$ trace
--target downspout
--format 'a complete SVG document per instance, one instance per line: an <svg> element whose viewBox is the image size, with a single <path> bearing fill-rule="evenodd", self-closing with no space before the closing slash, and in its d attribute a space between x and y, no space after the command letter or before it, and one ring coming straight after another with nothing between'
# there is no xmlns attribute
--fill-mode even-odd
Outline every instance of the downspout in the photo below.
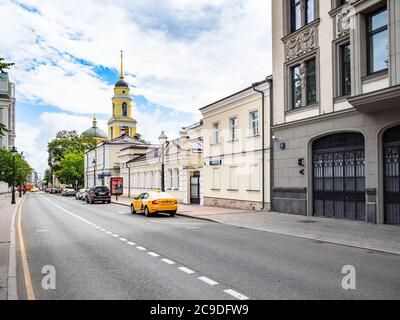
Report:
<svg viewBox="0 0 400 320"><path fill-rule="evenodd" d="M126 164L128 168L128 198L130 198L131 182L131 169L129 165L130 164Z"/></svg>
<svg viewBox="0 0 400 320"><path fill-rule="evenodd" d="M273 127L273 114L274 116L273 109L274 104L273 93L273 77L272 75L266 78L269 85L270 107L269 106L270 112L270 126L269 124L270 130L270 211L274 211L272 198L273 199L274 177L274 143L272 125Z"/></svg>
<svg viewBox="0 0 400 320"><path fill-rule="evenodd" d="M102 186L105 186L105 175L104 177L105 169L105 144L103 144L103 165L102 174L103 172Z"/></svg>
<svg viewBox="0 0 400 320"><path fill-rule="evenodd" d="M262 206L261 211L265 211L265 134L264 136L265 128L265 92L261 90L256 89L256 87L260 84L255 82L252 86L253 90L261 94L262 96L262 107L261 111L262 125L261 124L262 130L262 134L261 132L262 138L262 174L261 172L262 178Z"/></svg>

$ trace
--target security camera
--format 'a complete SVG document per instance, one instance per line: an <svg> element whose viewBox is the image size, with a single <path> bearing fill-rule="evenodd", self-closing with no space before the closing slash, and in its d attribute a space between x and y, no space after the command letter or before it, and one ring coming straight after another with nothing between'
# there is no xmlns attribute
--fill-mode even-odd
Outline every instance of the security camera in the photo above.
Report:
<svg viewBox="0 0 400 320"><path fill-rule="evenodd" d="M274 141L278 141L278 138L277 137L273 135L272 138Z"/></svg>

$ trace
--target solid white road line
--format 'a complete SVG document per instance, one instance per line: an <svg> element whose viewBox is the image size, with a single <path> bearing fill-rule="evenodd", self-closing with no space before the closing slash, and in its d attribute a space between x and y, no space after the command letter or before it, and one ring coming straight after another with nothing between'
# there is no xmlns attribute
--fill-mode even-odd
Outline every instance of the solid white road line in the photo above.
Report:
<svg viewBox="0 0 400 320"><path fill-rule="evenodd" d="M136 248L141 251L146 251L147 249L141 246L137 246Z"/></svg>
<svg viewBox="0 0 400 320"><path fill-rule="evenodd" d="M175 264L175 262L166 258L165 258L160 261L162 261L170 265Z"/></svg>
<svg viewBox="0 0 400 320"><path fill-rule="evenodd" d="M133 242L130 241L126 243L130 245L132 246L134 246L137 245Z"/></svg>
<svg viewBox="0 0 400 320"><path fill-rule="evenodd" d="M154 252L148 252L148 254L154 257L159 257L160 255Z"/></svg>
<svg viewBox="0 0 400 320"><path fill-rule="evenodd" d="M187 268L182 266L183 267L179 267L178 269L188 274L191 274L196 273L192 270Z"/></svg>
<svg viewBox="0 0 400 320"><path fill-rule="evenodd" d="M198 279L212 286L218 285L219 284L215 281L206 277L202 276L203 277L198 277Z"/></svg>
<svg viewBox="0 0 400 320"><path fill-rule="evenodd" d="M240 300L247 300L250 298L236 291L231 289L226 289L228 290L224 290L224 292Z"/></svg>

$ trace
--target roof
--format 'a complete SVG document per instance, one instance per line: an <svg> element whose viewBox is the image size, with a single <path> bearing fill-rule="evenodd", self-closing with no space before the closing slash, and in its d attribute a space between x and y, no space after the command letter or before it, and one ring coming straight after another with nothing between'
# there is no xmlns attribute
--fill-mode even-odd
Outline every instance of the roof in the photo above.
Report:
<svg viewBox="0 0 400 320"><path fill-rule="evenodd" d="M117 81L115 85L115 87L129 87L128 83L124 80L121 79Z"/></svg>
<svg viewBox="0 0 400 320"><path fill-rule="evenodd" d="M108 139L108 137L106 133L104 131L97 127L93 127L83 132L83 135L93 136L91 137L95 138L101 138Z"/></svg>
<svg viewBox="0 0 400 320"><path fill-rule="evenodd" d="M214 102L203 107L198 110L202 110L214 105L218 103L233 97L237 95L245 92L249 90L255 88L253 87L258 86L268 82L270 77L267 78L267 79L257 82L246 88L232 94L226 97Z"/></svg>

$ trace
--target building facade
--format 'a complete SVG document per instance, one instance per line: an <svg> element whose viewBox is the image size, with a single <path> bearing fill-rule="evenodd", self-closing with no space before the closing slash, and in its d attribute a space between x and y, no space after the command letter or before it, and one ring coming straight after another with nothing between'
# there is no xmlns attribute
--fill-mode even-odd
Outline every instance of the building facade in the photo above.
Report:
<svg viewBox="0 0 400 320"><path fill-rule="evenodd" d="M0 148L8 148L10 151L15 144L15 134L16 130L15 123L15 107L16 103L15 94L15 84L10 82L9 78L7 73L0 73L0 123L4 124L8 131L3 137L0 137Z"/></svg>
<svg viewBox="0 0 400 320"><path fill-rule="evenodd" d="M166 192L177 198L180 203L190 204L203 204L202 187L202 123L201 122L182 128L179 138L167 142L164 146L164 161L165 167L164 171L165 187ZM137 156L126 163L121 169L121 175L125 181L124 188L124 195L131 197L137 196L150 190L154 190L161 189L161 178L162 150L161 146L154 146L148 148L147 152Z"/></svg>
<svg viewBox="0 0 400 320"><path fill-rule="evenodd" d="M274 138L273 176L274 182L272 204L275 211L305 215L356 220L384 224L400 224L400 60L400 1L396 0L294 0L272 1L273 41L273 72L274 76L272 129Z"/></svg>
<svg viewBox="0 0 400 320"><path fill-rule="evenodd" d="M270 141L270 105L269 86L266 79L228 97L207 106L201 109L203 117L203 161L204 201L205 205L256 210L266 210L270 208L270 155L269 151Z"/></svg>

